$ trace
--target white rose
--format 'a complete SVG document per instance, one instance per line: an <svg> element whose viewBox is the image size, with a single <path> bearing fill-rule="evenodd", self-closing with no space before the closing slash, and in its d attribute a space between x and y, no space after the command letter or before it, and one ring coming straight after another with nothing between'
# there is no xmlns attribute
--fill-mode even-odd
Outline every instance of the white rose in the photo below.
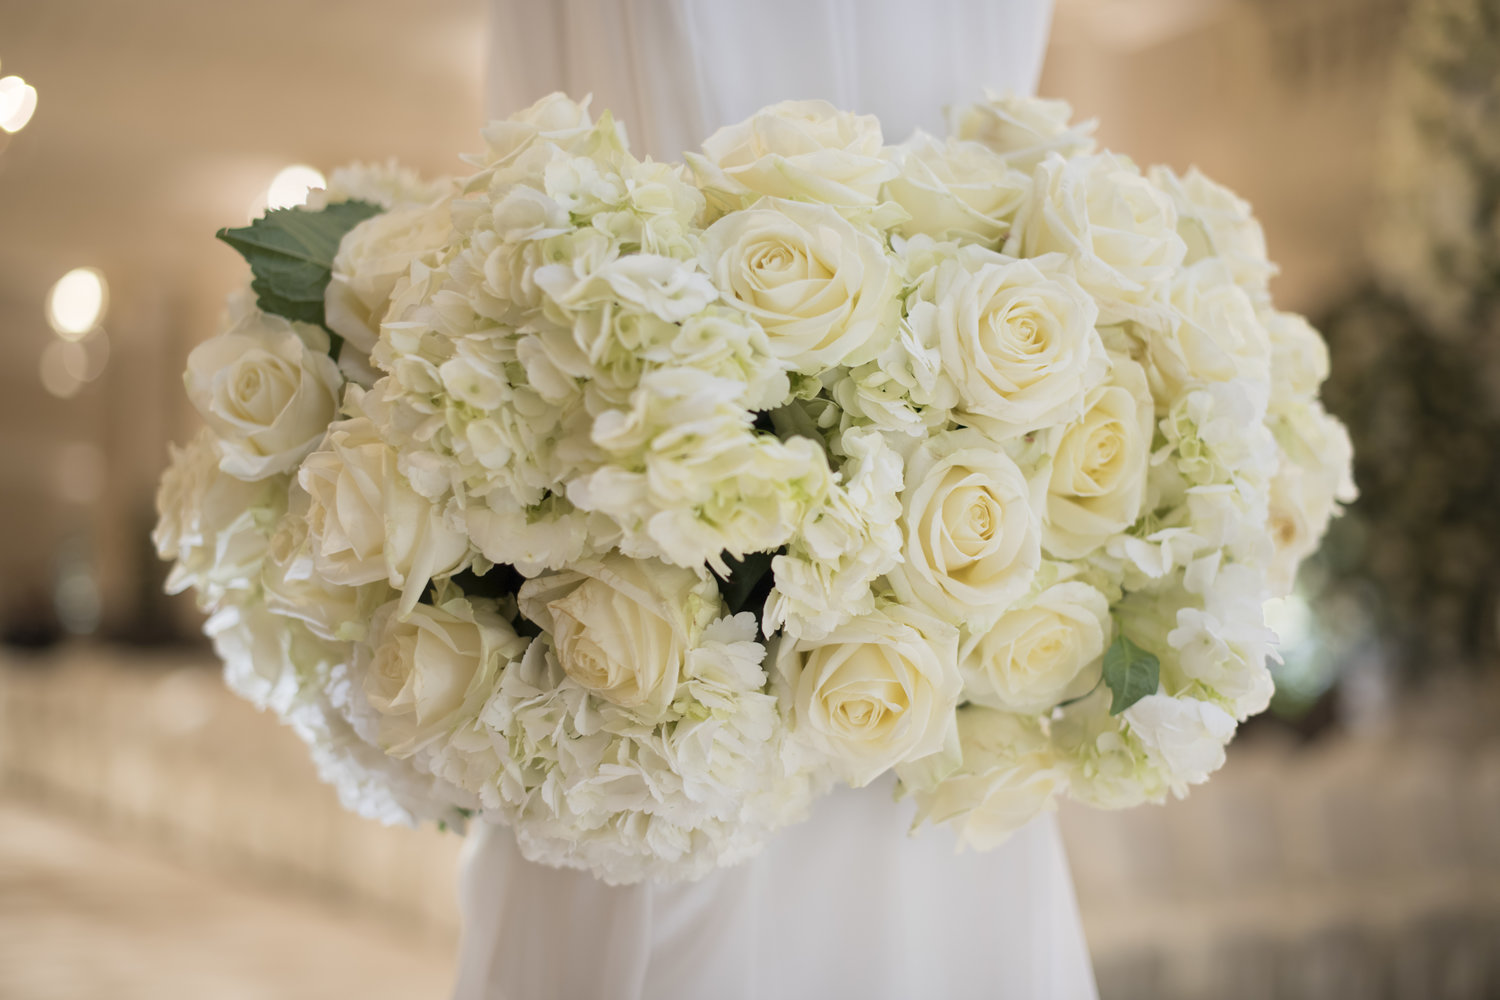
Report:
<svg viewBox="0 0 1500 1000"><path fill-rule="evenodd" d="M1142 513L1154 426L1154 407L1143 369L1127 357L1115 355L1110 381L1090 391L1083 416L1061 432L1049 479L1042 545L1054 557L1067 559L1080 558L1134 523Z"/></svg>
<svg viewBox="0 0 1500 1000"><path fill-rule="evenodd" d="M1268 585L1272 596L1284 596L1292 592L1301 562L1315 550L1334 508L1333 497L1327 493L1307 489L1309 480L1296 465L1286 465L1270 482L1267 529L1272 546L1272 559L1267 569Z"/></svg>
<svg viewBox="0 0 1500 1000"><path fill-rule="evenodd" d="M976 706L966 706L957 712L957 728L961 762L957 769L935 781L912 782L910 768L899 768L903 784L913 788L917 809L916 822L952 823L960 846L982 851L995 849L1015 831L1052 806L1061 784L1059 770L1047 738L1035 720Z"/></svg>
<svg viewBox="0 0 1500 1000"><path fill-rule="evenodd" d="M1188 785L1203 782L1225 762L1225 746L1234 733L1236 724L1233 717L1213 704L1192 698L1154 694L1139 700L1122 714L1133 733L1139 740L1149 761L1161 770L1168 782L1180 796Z"/></svg>
<svg viewBox="0 0 1500 1000"><path fill-rule="evenodd" d="M1035 169L1030 195L1021 209L1004 248L1005 253L1028 258L1059 251L1070 258L1080 285L1098 300L1101 323L1108 325L1130 320L1159 327L1164 315L1163 299L1167 285L1183 261L1187 249L1177 231L1177 214L1169 198L1142 176L1129 160L1108 153L1068 160L1052 154Z"/></svg>
<svg viewBox="0 0 1500 1000"><path fill-rule="evenodd" d="M217 440L206 427L184 447L171 449L171 464L162 476L156 499L158 521L152 536L160 559L176 561L165 584L169 593L178 593L192 586L198 593L200 607L215 607L231 591L253 591L267 548L268 539L287 502L287 479L279 477L247 482L223 472Z"/></svg>
<svg viewBox="0 0 1500 1000"><path fill-rule="evenodd" d="M305 517L310 502L306 492L293 483L287 516L282 517L270 539L261 569L260 582L267 608L273 613L300 621L314 634L324 639L350 641L363 638L366 624L375 609L393 598L394 594L384 580L358 587L345 586L328 582L316 570Z"/></svg>
<svg viewBox="0 0 1500 1000"><path fill-rule="evenodd" d="M457 569L468 554L467 537L450 526L442 508L418 494L397 468L397 453L383 441L368 417L342 420L330 427L322 447L307 458L298 473L298 482L310 497L306 515L315 570L330 583L356 586L384 580L402 591L402 610L410 610L432 578Z"/></svg>
<svg viewBox="0 0 1500 1000"><path fill-rule="evenodd" d="M704 233L702 263L726 301L745 310L765 328L772 355L807 373L817 373L833 365L858 365L877 356L897 322L899 275L879 239L857 229L829 207L774 200L721 218Z"/></svg>
<svg viewBox="0 0 1500 1000"><path fill-rule="evenodd" d="M1267 310L1259 314L1269 337L1271 348L1272 407L1283 407L1297 400L1314 396L1331 371L1328 348L1319 332L1302 316L1292 313Z"/></svg>
<svg viewBox="0 0 1500 1000"><path fill-rule="evenodd" d="M1063 701L1085 694L1099 680L1102 656L1110 636L1109 602L1104 594L1088 584L1070 581L1050 586L1025 606L1008 611L992 627L969 638L961 649L960 667L966 682L965 694L976 703L1023 713L1044 713Z"/></svg>
<svg viewBox="0 0 1500 1000"><path fill-rule="evenodd" d="M942 751L954 735L954 710L962 687L956 664L956 629L909 608L893 604L847 622L822 639L780 639L774 660L794 739L829 762L834 771L853 786L864 786L894 765Z"/></svg>
<svg viewBox="0 0 1500 1000"><path fill-rule="evenodd" d="M325 292L325 314L328 327L345 340L345 348L366 356L373 350L396 284L407 273L413 260L444 246L452 231L447 203L435 205L405 205L382 212L358 224L343 237L332 265L332 275Z"/></svg>
<svg viewBox="0 0 1500 1000"><path fill-rule="evenodd" d="M588 110L588 101L579 104L560 92L554 92L539 99L529 107L505 119L490 122L481 133L487 144L486 165L502 165L510 163L538 142L568 145L582 138L595 128Z"/></svg>
<svg viewBox="0 0 1500 1000"><path fill-rule="evenodd" d="M1153 393L1160 404L1165 406L1199 384L1245 378L1262 386L1262 400L1269 391L1271 349L1269 336L1245 291L1234 283L1225 263L1211 258L1181 270L1170 285L1171 318L1166 327L1154 331L1146 343Z"/></svg>
<svg viewBox="0 0 1500 1000"><path fill-rule="evenodd" d="M1071 419L1081 412L1086 390L1105 374L1105 354L1094 324L1098 314L1093 300L1066 273L1045 272L1033 261L1008 259L973 246L939 265L920 283L917 302L910 307L910 322L923 342L938 346L944 377L956 387L959 411L970 416L994 436L1010 436Z"/></svg>
<svg viewBox="0 0 1500 1000"><path fill-rule="evenodd" d="M1267 529L1274 550L1269 572L1271 588L1277 596L1291 591L1300 562L1315 551L1340 503L1350 503L1358 497L1351 473L1352 451L1346 429L1314 402L1287 409L1276 423L1276 437L1282 448L1281 462L1270 482Z"/></svg>
<svg viewBox="0 0 1500 1000"><path fill-rule="evenodd" d="M1091 152L1095 144L1088 134L1094 129L1094 122L1071 126L1072 109L1066 101L987 92L985 102L954 107L949 110L950 133L957 139L976 142L1001 155L1010 166L1029 172L1050 153L1071 157Z"/></svg>
<svg viewBox="0 0 1500 1000"><path fill-rule="evenodd" d="M926 235L936 239L998 246L1008 233L1011 221L1030 187L1030 175L1013 167L981 144L954 140L942 141L920 132L895 153L899 173L887 184L886 195L910 216L896 228L902 236Z"/></svg>
<svg viewBox="0 0 1500 1000"><path fill-rule="evenodd" d="M887 578L902 601L918 603L945 621L981 628L995 620L1030 587L1040 562L1040 527L1029 483L1014 461L977 431L961 430L933 436L908 461L902 498L903 563L891 571Z"/></svg>
<svg viewBox="0 0 1500 1000"><path fill-rule="evenodd" d="M439 606L420 604L404 612L396 601L378 608L370 623L369 641L356 645L351 671L375 717L372 741L394 757L407 757L477 718L494 691L501 670L522 656L529 641L516 635L510 624L489 608L458 597Z"/></svg>
<svg viewBox="0 0 1500 1000"><path fill-rule="evenodd" d="M221 440L223 470L246 480L292 471L304 456L314 448L337 413L343 378L327 353L328 337L320 328L253 310L223 333L200 344L190 353L184 379L189 398Z"/></svg>
<svg viewBox="0 0 1500 1000"><path fill-rule="evenodd" d="M565 570L536 577L522 585L518 599L521 612L551 635L561 668L573 681L606 701L651 719L658 718L675 698L686 658L705 628L723 610L716 586L693 571L652 560L636 560L615 554Z"/></svg>
<svg viewBox="0 0 1500 1000"><path fill-rule="evenodd" d="M729 211L763 196L819 202L840 206L874 206L882 184L894 174L894 168L883 156L883 139L878 118L841 111L825 101L787 101L765 108L739 124L722 127L704 142L702 154L688 153L684 156L698 183L709 195L711 204Z"/></svg>
<svg viewBox="0 0 1500 1000"><path fill-rule="evenodd" d="M1180 178L1166 166L1153 166L1149 173L1150 180L1171 198L1178 215L1178 232L1183 238L1187 249L1186 264L1216 256L1227 264L1237 284L1258 299L1269 295L1268 282L1277 269L1268 261L1265 237L1261 226L1252 213L1250 204L1227 188L1212 181L1194 167Z"/></svg>

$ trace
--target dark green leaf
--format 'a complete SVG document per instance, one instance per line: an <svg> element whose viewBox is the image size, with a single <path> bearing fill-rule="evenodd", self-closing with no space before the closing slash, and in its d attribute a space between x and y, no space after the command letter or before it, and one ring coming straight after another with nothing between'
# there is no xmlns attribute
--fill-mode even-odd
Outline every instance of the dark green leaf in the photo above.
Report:
<svg viewBox="0 0 1500 1000"><path fill-rule="evenodd" d="M720 578L719 588L730 613L735 614L749 610L759 615L774 583L771 562L779 552L748 553L742 561L726 555L725 560L730 570L729 578Z"/></svg>
<svg viewBox="0 0 1500 1000"><path fill-rule="evenodd" d="M247 227L220 230L216 236L239 252L250 265L253 277L252 285L260 309L296 321L325 325L324 294L331 277L331 267L342 237L359 223L383 211L380 206L363 201L346 201L318 210L298 208L273 210ZM334 335L331 352L336 358L341 341Z"/></svg>
<svg viewBox="0 0 1500 1000"><path fill-rule="evenodd" d="M511 566L504 564L496 564L488 572L481 575L469 568L451 576L452 583L460 589L465 596L495 599L514 597L526 579Z"/></svg>
<svg viewBox="0 0 1500 1000"><path fill-rule="evenodd" d="M1159 685L1159 661L1157 656L1138 647L1121 632L1106 652L1103 664L1103 678L1113 694L1110 715L1118 715L1143 698L1156 693Z"/></svg>

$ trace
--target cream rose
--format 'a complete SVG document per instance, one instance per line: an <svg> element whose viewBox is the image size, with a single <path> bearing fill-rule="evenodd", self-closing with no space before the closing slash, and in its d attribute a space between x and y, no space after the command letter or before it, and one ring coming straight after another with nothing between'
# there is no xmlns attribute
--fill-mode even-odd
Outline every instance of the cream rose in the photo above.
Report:
<svg viewBox="0 0 1500 1000"><path fill-rule="evenodd" d="M455 731L463 722L476 720L495 689L501 670L522 656L529 643L492 609L459 597L440 606L420 604L404 612L396 601L378 608L370 623L370 641L356 645L351 670L370 708L376 713L374 740L389 755L405 758Z"/></svg>
<svg viewBox="0 0 1500 1000"><path fill-rule="evenodd" d="M1266 529L1272 544L1272 557L1268 569L1269 587L1278 596L1291 592L1300 562L1314 551L1341 504L1353 502L1358 496L1351 474L1352 450L1345 427L1315 404L1303 404L1284 413L1276 426L1276 435L1282 449L1280 465L1270 480Z"/></svg>
<svg viewBox="0 0 1500 1000"><path fill-rule="evenodd" d="M1327 346L1319 332L1302 316L1292 313L1266 310L1258 313L1268 335L1271 347L1272 406L1285 406L1316 395L1319 388L1330 372L1330 360Z"/></svg>
<svg viewBox="0 0 1500 1000"><path fill-rule="evenodd" d="M1271 557L1267 573L1267 587L1273 596L1285 596L1293 590L1302 560L1315 550L1334 508L1333 497L1326 495L1315 495L1315 491L1308 489L1310 482L1295 465L1286 465L1270 481L1266 530L1271 543Z"/></svg>
<svg viewBox="0 0 1500 1000"><path fill-rule="evenodd" d="M1260 384L1262 401L1269 392L1271 351L1269 334L1261 323L1249 296L1234 282L1224 262L1209 258L1180 271L1170 289L1171 320L1168 327L1153 334L1146 344L1154 394L1165 403L1201 384L1245 378Z"/></svg>
<svg viewBox="0 0 1500 1000"><path fill-rule="evenodd" d="M367 624L374 610L396 596L384 580L357 587L338 585L325 580L316 569L306 521L309 499L305 491L292 483L288 515L281 518L270 538L259 579L266 607L275 614L300 621L316 636L329 640L351 641L363 638Z"/></svg>
<svg viewBox="0 0 1500 1000"><path fill-rule="evenodd" d="M407 273L413 260L440 249L451 235L452 227L446 202L435 205L405 205L388 210L359 223L342 238L332 265L332 277L325 291L325 314L328 327L345 340L345 347L367 357L373 349L397 282Z"/></svg>
<svg viewBox="0 0 1500 1000"><path fill-rule="evenodd" d="M741 207L762 196L819 202L840 206L874 206L882 184L895 173L883 154L883 138L877 117L843 112L823 100L785 102L765 108L743 122L719 129L703 143L702 154L685 153L686 161L698 183L709 195L710 205L726 211Z"/></svg>
<svg viewBox="0 0 1500 1000"><path fill-rule="evenodd" d="M984 102L953 107L949 113L950 132L957 139L979 143L1001 156L1010 166L1029 172L1050 153L1071 157L1091 152L1095 144L1089 134L1094 128L1094 122L1071 126L1072 108L1066 101L1042 99L990 91Z"/></svg>
<svg viewBox="0 0 1500 1000"><path fill-rule="evenodd" d="M896 151L895 158L899 172L887 185L886 196L905 210L909 218L896 227L902 236L926 235L940 241L949 240L997 247L1009 231L1010 223L1030 187L1030 175L1007 165L1001 157L978 143L949 140L944 142L920 132Z"/></svg>
<svg viewBox="0 0 1500 1000"><path fill-rule="evenodd" d="M1108 153L1066 160L1052 154L1035 169L1031 189L1004 247L1005 253L1027 258L1055 252L1068 255L1080 284L1098 300L1101 324L1113 324L1129 320L1157 327L1164 323L1166 286L1183 262L1187 249L1177 230L1177 214L1170 199L1144 177L1129 160Z"/></svg>
<svg viewBox="0 0 1500 1000"><path fill-rule="evenodd" d="M287 478L279 477L247 482L222 471L218 441L206 427L185 447L172 447L170 465L163 475L156 498L158 521L152 536L160 559L175 561L166 583L168 593L178 593L190 587L196 591L201 608L216 607L229 593L254 591L273 527L287 506Z"/></svg>
<svg viewBox="0 0 1500 1000"><path fill-rule="evenodd" d="M1040 526L1027 479L1012 459L977 431L961 430L933 436L908 461L902 498L903 563L889 573L888 580L902 601L918 603L945 621L981 628L994 621L1029 588L1040 562Z"/></svg>
<svg viewBox="0 0 1500 1000"><path fill-rule="evenodd" d="M1085 392L1104 375L1104 349L1094 325L1098 314L1093 300L1065 273L1043 270L1034 261L1009 259L971 246L953 259L940 263L920 284L917 303L910 307L910 322L922 340L939 348L944 376L954 385L959 401L957 409L997 437L1011 436L1071 419L1082 410Z"/></svg>
<svg viewBox="0 0 1500 1000"><path fill-rule="evenodd" d="M225 332L200 344L190 354L184 380L189 398L221 440L222 468L241 479L256 479L291 471L315 447L337 412L343 380L336 365L326 352L329 338L320 328L252 310Z"/></svg>
<svg viewBox="0 0 1500 1000"><path fill-rule="evenodd" d="M704 233L701 263L726 301L745 310L765 328L772 355L807 373L816 373L835 365L857 365L873 359L886 343L898 319L899 276L882 243L873 236L854 227L831 208L777 200L721 218Z"/></svg>
<svg viewBox="0 0 1500 1000"><path fill-rule="evenodd" d="M1090 391L1083 417L1063 430L1051 465L1043 530L1043 548L1055 558L1070 559L1082 557L1138 520L1145 496L1154 425L1154 407L1142 366L1121 355L1114 355L1110 381Z"/></svg>
<svg viewBox="0 0 1500 1000"><path fill-rule="evenodd" d="M372 421L363 416L340 421L331 427L321 448L306 459L298 473L298 483L309 496L306 519L315 570L330 583L356 586L384 580L402 591L402 611L413 607L432 578L458 569L468 554L468 538L449 524L442 507L419 495L398 469L396 452L381 439Z"/></svg>
<svg viewBox="0 0 1500 1000"><path fill-rule="evenodd" d="M954 711L962 684L956 667L956 629L907 607L890 605L849 621L819 640L781 638L774 660L794 738L815 755L826 759L834 771L853 786L866 785L892 766L936 753L949 743L954 731Z"/></svg>
<svg viewBox="0 0 1500 1000"><path fill-rule="evenodd" d="M491 121L481 133L489 149L485 157L487 165L508 165L539 143L551 143L567 147L586 136L595 127L588 108L588 100L578 103L560 92L553 92L537 100L530 106L506 119Z"/></svg>
<svg viewBox="0 0 1500 1000"><path fill-rule="evenodd" d="M723 610L716 586L693 571L652 560L637 560L614 554L597 561L584 563L570 569L538 576L522 585L518 599L521 612L551 635L561 669L577 684L601 698L651 720L659 717L675 698L686 658L705 629Z"/></svg>
<svg viewBox="0 0 1500 1000"><path fill-rule="evenodd" d="M1009 611L986 631L973 634L961 647L960 668L965 680L965 695L975 703L1022 713L1044 713L1061 702L1086 693L1100 678L1101 659L1110 635L1109 603L1104 594L1088 584L1070 581L1049 586L1025 606Z"/></svg>
<svg viewBox="0 0 1500 1000"><path fill-rule="evenodd" d="M1268 259L1264 233L1249 204L1230 190L1209 179L1195 167L1180 177L1165 166L1154 166L1149 173L1150 180L1170 197L1178 213L1178 230L1187 248L1186 264L1215 256L1227 263L1236 283L1258 300L1269 297L1268 284L1277 269Z"/></svg>

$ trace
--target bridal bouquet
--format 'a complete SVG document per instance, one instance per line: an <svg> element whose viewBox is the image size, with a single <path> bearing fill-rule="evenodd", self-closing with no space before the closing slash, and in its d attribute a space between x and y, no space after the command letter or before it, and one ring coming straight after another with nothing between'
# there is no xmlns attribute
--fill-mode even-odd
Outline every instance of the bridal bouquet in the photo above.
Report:
<svg viewBox="0 0 1500 1000"><path fill-rule="evenodd" d="M381 820L509 823L528 858L588 869L609 882L695 877L748 856L837 781L863 786L892 771L920 821L953 823L963 844L987 849L1064 795L1111 809L1182 794L1219 766L1237 721L1265 708L1272 689L1264 603L1285 593L1340 502L1352 499L1347 438L1316 398L1328 364L1322 339L1302 318L1274 309L1262 232L1243 201L1194 171L1182 176L1097 150L1062 102L996 97L952 113L952 136L885 145L878 122L816 102L782 103L715 134L682 165L635 159L617 122L557 95L486 129L471 175L430 184L397 167L345 169L310 203L219 234L250 262L253 294L231 304L223 331L192 351L184 382L207 426L174 457L161 485L156 542L174 590L195 589L231 687L292 725L349 807Z"/></svg>

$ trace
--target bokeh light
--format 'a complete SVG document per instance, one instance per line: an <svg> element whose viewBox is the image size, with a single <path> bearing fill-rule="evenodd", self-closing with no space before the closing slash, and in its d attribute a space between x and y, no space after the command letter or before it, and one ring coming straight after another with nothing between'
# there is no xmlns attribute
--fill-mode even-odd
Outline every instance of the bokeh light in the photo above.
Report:
<svg viewBox="0 0 1500 1000"><path fill-rule="evenodd" d="M108 303L108 286L101 272L94 268L80 267L68 272L55 283L48 297L47 308L48 320L55 331L66 340L78 341L95 329L105 313Z"/></svg>
<svg viewBox="0 0 1500 1000"><path fill-rule="evenodd" d="M48 393L60 399L69 399L76 395L85 383L88 372L88 352L78 343L61 340L51 340L41 354L39 373L42 385Z"/></svg>
<svg viewBox="0 0 1500 1000"><path fill-rule="evenodd" d="M322 173L310 166L298 164L283 168L271 182L266 195L266 205L268 209L278 209L295 207L305 204L311 190L325 187L326 181Z"/></svg>
<svg viewBox="0 0 1500 1000"><path fill-rule="evenodd" d="M37 91L18 76L7 76L0 79L0 128L9 133L16 133L29 122L36 108L37 102Z"/></svg>

